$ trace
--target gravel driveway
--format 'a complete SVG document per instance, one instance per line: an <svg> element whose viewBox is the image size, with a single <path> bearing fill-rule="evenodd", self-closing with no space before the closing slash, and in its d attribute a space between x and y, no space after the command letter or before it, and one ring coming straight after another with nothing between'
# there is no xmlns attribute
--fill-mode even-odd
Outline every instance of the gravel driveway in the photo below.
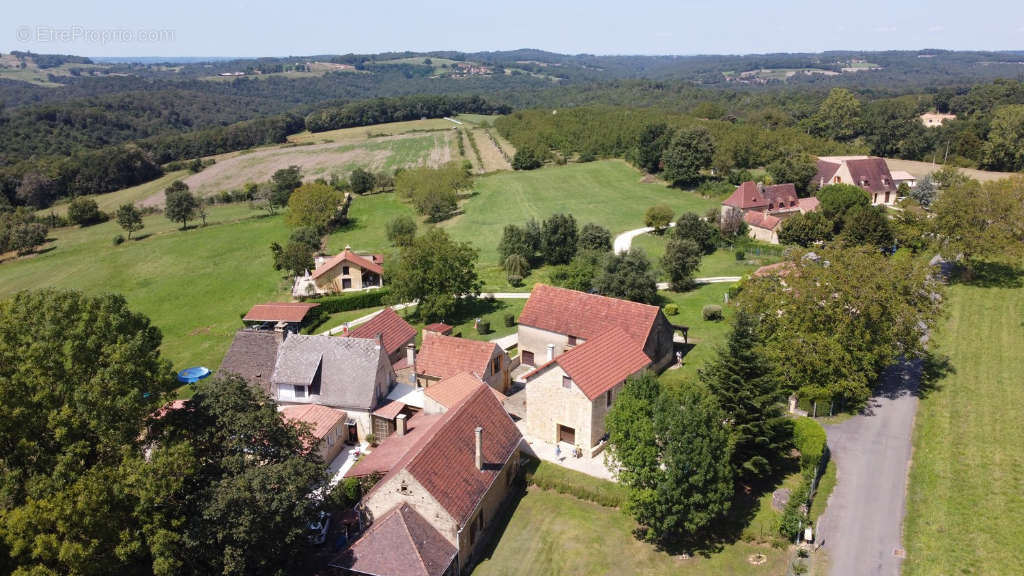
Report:
<svg viewBox="0 0 1024 576"><path fill-rule="evenodd" d="M920 375L920 365L915 363L894 367L886 371L879 394L870 400L864 412L840 424L826 427L829 448L837 465L838 483L818 524L817 542L828 555L831 576L898 575L902 560L902 526L905 513L906 480L911 459L913 422L918 403L916 393Z"/></svg>

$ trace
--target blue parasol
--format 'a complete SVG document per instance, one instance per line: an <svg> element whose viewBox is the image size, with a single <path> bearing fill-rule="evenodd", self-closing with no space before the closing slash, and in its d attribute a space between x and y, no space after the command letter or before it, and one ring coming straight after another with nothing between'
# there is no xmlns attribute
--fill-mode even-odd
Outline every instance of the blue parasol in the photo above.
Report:
<svg viewBox="0 0 1024 576"><path fill-rule="evenodd" d="M197 366L195 367L191 367L178 372L177 377L177 381L184 383L194 383L211 375L211 371L207 368L202 366Z"/></svg>

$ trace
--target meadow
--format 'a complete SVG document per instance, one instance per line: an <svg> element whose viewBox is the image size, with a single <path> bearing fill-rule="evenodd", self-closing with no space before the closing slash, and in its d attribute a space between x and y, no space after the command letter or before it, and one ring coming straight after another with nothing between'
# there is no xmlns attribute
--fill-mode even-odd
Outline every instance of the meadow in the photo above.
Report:
<svg viewBox="0 0 1024 576"><path fill-rule="evenodd" d="M941 365L925 384L915 423L913 463L909 475L908 502L904 529L907 558L902 571L909 576L949 574L1024 574L1024 451L1024 389L1021 376L1024 372L1024 289L1019 271L1000 287L952 286L946 305L948 315L933 339Z"/></svg>

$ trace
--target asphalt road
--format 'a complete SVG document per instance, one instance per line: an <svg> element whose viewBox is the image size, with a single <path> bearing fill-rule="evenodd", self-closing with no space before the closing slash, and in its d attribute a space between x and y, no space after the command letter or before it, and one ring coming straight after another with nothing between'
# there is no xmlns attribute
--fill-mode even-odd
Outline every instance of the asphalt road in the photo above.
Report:
<svg viewBox="0 0 1024 576"><path fill-rule="evenodd" d="M819 520L816 541L827 555L831 576L899 575L902 561L902 526L905 513L906 482L911 456L913 423L918 404L916 393L919 380L919 364L908 364L886 370L878 396L871 399L863 413L837 425L826 427L829 448L837 465L838 483L830 499L825 513Z"/></svg>

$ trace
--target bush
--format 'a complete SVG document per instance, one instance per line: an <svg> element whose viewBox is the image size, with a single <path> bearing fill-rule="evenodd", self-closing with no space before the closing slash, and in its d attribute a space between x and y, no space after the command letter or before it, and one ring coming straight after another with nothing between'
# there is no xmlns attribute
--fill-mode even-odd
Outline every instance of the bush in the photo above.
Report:
<svg viewBox="0 0 1024 576"><path fill-rule="evenodd" d="M99 210L97 202L91 198L81 197L77 197L72 200L68 206L67 215L68 219L72 224L76 224L84 227L93 224L100 222L105 220L105 215Z"/></svg>
<svg viewBox="0 0 1024 576"><path fill-rule="evenodd" d="M582 500L590 501L605 507L616 508L621 508L625 505L627 498L627 489L619 484L595 478L552 464L544 462L536 463L532 462L525 467L525 480L528 485L533 485L546 490L553 490L559 493L573 496Z"/></svg>
<svg viewBox="0 0 1024 576"><path fill-rule="evenodd" d="M480 320L477 324L477 333L481 335L485 335L491 333L490 322L487 320Z"/></svg>
<svg viewBox="0 0 1024 576"><path fill-rule="evenodd" d="M719 321L723 319L722 307L718 305L705 305L702 309L702 316L705 321Z"/></svg>
<svg viewBox="0 0 1024 576"><path fill-rule="evenodd" d="M665 306L663 310L666 316L673 316L678 315L679 311L678 306L674 303L670 303Z"/></svg>
<svg viewBox="0 0 1024 576"><path fill-rule="evenodd" d="M822 426L812 418L802 417L794 420L793 433L794 445L801 454L801 466L805 469L812 469L817 466L823 454L826 443L826 434Z"/></svg>
<svg viewBox="0 0 1024 576"><path fill-rule="evenodd" d="M123 235L119 234L118 234L114 236L113 241L113 245L119 245L125 242L125 239Z"/></svg>
<svg viewBox="0 0 1024 576"><path fill-rule="evenodd" d="M389 288L355 292L346 294L309 299L308 301L319 303L318 310L325 314L331 314L365 308L382 306L389 293Z"/></svg>
<svg viewBox="0 0 1024 576"><path fill-rule="evenodd" d="M745 252L742 250L736 250L735 253L735 259L738 261L743 261L745 258Z"/></svg>
<svg viewBox="0 0 1024 576"><path fill-rule="evenodd" d="M515 326L515 318L514 314L510 313L506 313L503 317L505 327L511 327Z"/></svg>
<svg viewBox="0 0 1024 576"><path fill-rule="evenodd" d="M521 286L523 282L523 277L519 275L511 274L507 276L507 280L510 286L517 287Z"/></svg>
<svg viewBox="0 0 1024 576"><path fill-rule="evenodd" d="M365 441L372 446L377 446L377 438L375 434L373 433L369 433L365 435Z"/></svg>

